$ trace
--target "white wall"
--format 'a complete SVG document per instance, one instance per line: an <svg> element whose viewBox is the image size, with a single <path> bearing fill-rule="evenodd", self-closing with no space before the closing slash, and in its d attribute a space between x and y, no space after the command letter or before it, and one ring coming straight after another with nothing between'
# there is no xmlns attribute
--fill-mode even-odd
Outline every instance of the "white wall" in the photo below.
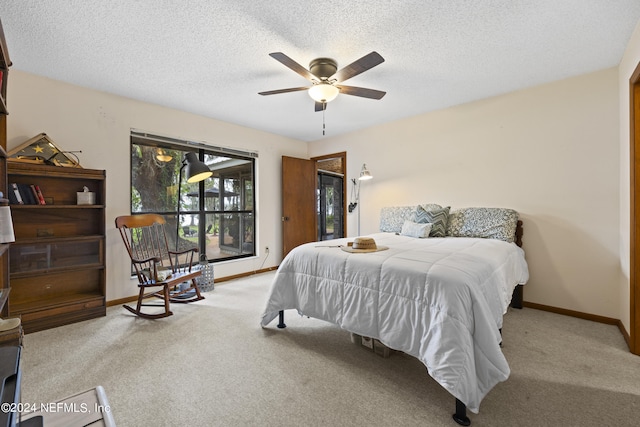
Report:
<svg viewBox="0 0 640 427"><path fill-rule="evenodd" d="M620 213L620 228L619 232L620 242L621 265L623 271L620 289L620 304L621 318L627 331L630 332L630 208L630 106L629 79L640 62L640 21L628 44L619 67L619 109L621 113L619 122L620 130Z"/></svg>
<svg viewBox="0 0 640 427"><path fill-rule="evenodd" d="M81 150L80 163L84 168L105 169L107 178L106 219L107 301L137 295L136 283L130 280L130 263L114 224L115 216L130 213L130 129L134 128L152 133L222 146L258 152L257 175L257 223L259 257L216 264L215 273L217 277L229 276L279 264L282 252L281 233L281 155L307 157L307 143L297 141L207 118L79 87L18 71L11 70L7 96L10 114L8 118L8 151L41 132L46 133L63 150ZM270 246L270 256L266 259L262 247Z"/></svg>
<svg viewBox="0 0 640 427"><path fill-rule="evenodd" d="M347 151L349 178L356 177L365 161L375 177L363 185L361 191L362 233L376 232L381 206L435 202L455 208L470 206L500 206L518 209L525 224L524 245L532 277L524 292L527 301L621 319L622 279L620 262L621 202L621 143L617 69L611 69L382 125L339 137L330 137L308 144L206 118L102 93L12 70L9 91L8 150L43 131L65 150L82 150L81 163L86 168L107 169L107 300L135 295L135 284L128 279L128 262L112 222L115 216L129 212L129 144L130 128L224 146L258 151L258 248L270 245L271 253L264 266L278 265L281 251L280 196L281 155L304 157ZM216 265L216 276L222 277L259 269L265 259L262 252L259 257ZM353 236L357 228L355 212L348 217L349 234Z"/></svg>
<svg viewBox="0 0 640 427"><path fill-rule="evenodd" d="M377 232L381 206L408 205L431 202L454 208L477 206L514 208L519 212L524 223L524 247L530 268L530 280L525 289L525 301L620 319L619 202L619 141L617 68L602 71L374 127L342 136L328 138L310 143L309 156L348 150L349 179L357 176L364 162L375 177L361 186L361 234ZM348 219L349 236L355 235L357 228L355 211Z"/></svg>

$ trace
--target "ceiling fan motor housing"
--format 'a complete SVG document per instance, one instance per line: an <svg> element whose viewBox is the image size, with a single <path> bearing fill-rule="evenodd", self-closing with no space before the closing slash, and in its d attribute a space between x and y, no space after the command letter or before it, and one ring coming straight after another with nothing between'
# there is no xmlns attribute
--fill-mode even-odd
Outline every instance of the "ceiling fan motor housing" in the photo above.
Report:
<svg viewBox="0 0 640 427"><path fill-rule="evenodd" d="M337 72L337 62L330 58L316 58L310 62L309 69L312 74L322 79L322 80L326 80Z"/></svg>

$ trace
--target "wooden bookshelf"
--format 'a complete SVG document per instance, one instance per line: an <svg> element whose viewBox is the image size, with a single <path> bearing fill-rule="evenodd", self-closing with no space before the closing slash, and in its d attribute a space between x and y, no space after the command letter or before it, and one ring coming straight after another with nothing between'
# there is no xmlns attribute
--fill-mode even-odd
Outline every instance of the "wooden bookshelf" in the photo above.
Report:
<svg viewBox="0 0 640 427"><path fill-rule="evenodd" d="M105 171L99 170L33 164L9 161L7 166L9 186L13 183L39 186L48 204L11 204L16 241L10 247L10 280L12 289L9 298L9 315L21 317L25 333L31 332L106 315L105 286ZM96 205L78 205L77 193L82 191L85 186L96 196Z"/></svg>
<svg viewBox="0 0 640 427"><path fill-rule="evenodd" d="M0 190L5 198L7 194L7 183L6 179L7 171L6 167L7 161L6 149L7 147L7 117L8 111L6 99L9 73L9 69L11 62L1 21L0 23L0 72L2 75L0 83ZM9 282L8 253L9 245L5 244L0 244L0 289L2 289L2 297L0 297L0 317L6 316L8 312L6 305L7 297L9 290Z"/></svg>

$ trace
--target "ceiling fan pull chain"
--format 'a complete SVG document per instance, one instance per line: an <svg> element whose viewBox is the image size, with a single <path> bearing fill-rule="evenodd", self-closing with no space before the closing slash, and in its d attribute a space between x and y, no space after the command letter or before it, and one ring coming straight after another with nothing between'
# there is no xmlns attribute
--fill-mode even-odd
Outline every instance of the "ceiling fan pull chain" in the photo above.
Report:
<svg viewBox="0 0 640 427"><path fill-rule="evenodd" d="M326 106L326 102L322 103L323 107L322 111L323 115L323 136L325 136L325 116Z"/></svg>

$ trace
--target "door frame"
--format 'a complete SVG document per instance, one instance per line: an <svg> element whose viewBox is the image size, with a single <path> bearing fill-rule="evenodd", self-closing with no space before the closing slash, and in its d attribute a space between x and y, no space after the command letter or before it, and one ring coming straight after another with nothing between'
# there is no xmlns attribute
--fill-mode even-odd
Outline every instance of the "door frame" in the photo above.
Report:
<svg viewBox="0 0 640 427"><path fill-rule="evenodd" d="M340 159L342 171L346 178L346 152L341 152L307 159L303 159L287 156L282 156L282 197L281 201L282 207L282 255L283 259L291 249L300 244L316 241L318 233L317 218L316 196L318 189L318 162L331 159ZM345 215L347 204L347 198L343 196L343 215ZM343 179L343 194L346 194L346 179ZM343 218L345 236L347 232L346 218Z"/></svg>
<svg viewBox="0 0 640 427"><path fill-rule="evenodd" d="M342 151L344 152L340 152L311 158L316 164L320 161L336 158L341 159L341 166L342 170L340 172L344 175L343 184L343 206L342 210L343 214L343 218L344 236L348 236L347 223L347 219L345 214L347 211L348 200L347 193L347 151ZM316 189L317 191L317 184Z"/></svg>
<svg viewBox="0 0 640 427"><path fill-rule="evenodd" d="M629 348L633 354L640 355L640 282L639 278L640 272L640 237L640 63L638 63L629 81L630 105L630 208L630 322Z"/></svg>

